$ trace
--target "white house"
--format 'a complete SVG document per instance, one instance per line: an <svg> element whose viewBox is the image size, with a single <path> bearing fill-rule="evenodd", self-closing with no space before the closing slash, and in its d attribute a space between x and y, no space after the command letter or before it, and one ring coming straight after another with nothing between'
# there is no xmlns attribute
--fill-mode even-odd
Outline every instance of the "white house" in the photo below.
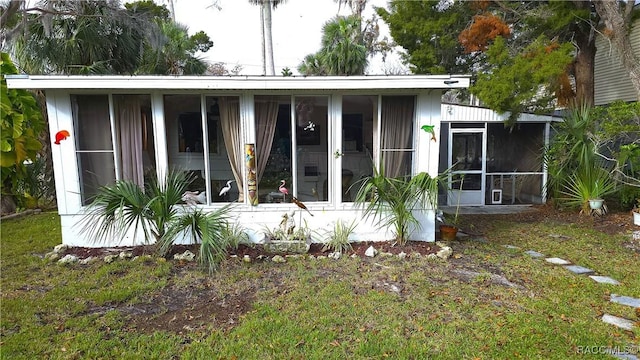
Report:
<svg viewBox="0 0 640 360"><path fill-rule="evenodd" d="M469 76L432 75L428 76L276 77L119 76L6 76L9 88L45 90L53 152L58 210L61 218L63 243L74 246L98 246L79 236L77 221L99 186L125 178L143 184L145 177L162 176L170 169L189 171L199 177L190 190L205 192L200 208L215 209L233 201L233 218L247 229L252 240L258 242L264 239L264 228L276 226L284 213L297 209L289 197L293 196L301 200L315 216L301 215L312 230L331 228L337 219L358 221L353 240L387 240L393 237L390 231L380 231L373 221L365 221L352 202L354 194L350 187L355 181L372 173L373 164L383 162L388 176L396 176L426 172L435 177L438 171L440 141L420 128L432 124L439 135L441 122L441 93L448 89L469 87ZM409 239L435 241L434 209L418 209L422 225ZM63 130L69 131L70 137L56 144L55 134ZM233 180L230 193L219 196L220 190L229 180ZM130 237L120 245L140 244L144 239ZM288 197L277 190L282 179L289 191ZM256 160L247 166L247 157Z"/></svg>

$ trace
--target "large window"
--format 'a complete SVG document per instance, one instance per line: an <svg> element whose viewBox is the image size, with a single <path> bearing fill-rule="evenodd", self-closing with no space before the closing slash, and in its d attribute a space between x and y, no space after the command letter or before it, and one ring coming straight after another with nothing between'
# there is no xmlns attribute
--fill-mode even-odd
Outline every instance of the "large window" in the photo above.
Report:
<svg viewBox="0 0 640 360"><path fill-rule="evenodd" d="M328 96L323 96L255 96L257 177L259 202L264 203L290 202L293 196L304 202L324 201L328 199L327 185L328 181ZM288 191L289 195L284 194L278 189L283 182Z"/></svg>
<svg viewBox="0 0 640 360"><path fill-rule="evenodd" d="M198 195L198 202L204 204L219 202L243 202L241 157L239 103L237 97L215 97L209 96L204 98L204 112L202 108L200 95L192 94L164 95L164 107L169 163L170 168L189 173L195 179L187 189ZM230 191L221 191L228 186L232 187Z"/></svg>
<svg viewBox="0 0 640 360"><path fill-rule="evenodd" d="M99 187L114 183L116 178L113 146L109 113L109 100L107 95L71 95L73 116L74 120L76 149L79 170L81 199L83 205L88 205L97 191Z"/></svg>
<svg viewBox="0 0 640 360"><path fill-rule="evenodd" d="M89 204L99 187L114 183L116 179L132 181L140 186L144 186L145 176L155 176L154 142L151 117L150 95L113 95L113 120L110 115L109 95L71 95L74 122L76 147L80 180L80 187L81 199L83 206ZM113 150L113 133L116 137L117 151Z"/></svg>
<svg viewBox="0 0 640 360"><path fill-rule="evenodd" d="M410 176L412 172L413 146L413 132L415 113L415 96L382 96L381 117L381 155L385 175L389 177L397 177Z"/></svg>
<svg viewBox="0 0 640 360"><path fill-rule="evenodd" d="M357 190L351 186L360 179L371 175L373 167L373 158L374 130L377 129L378 117L378 96L356 95L343 96L342 107L342 180L341 186L342 194L342 202L352 202Z"/></svg>

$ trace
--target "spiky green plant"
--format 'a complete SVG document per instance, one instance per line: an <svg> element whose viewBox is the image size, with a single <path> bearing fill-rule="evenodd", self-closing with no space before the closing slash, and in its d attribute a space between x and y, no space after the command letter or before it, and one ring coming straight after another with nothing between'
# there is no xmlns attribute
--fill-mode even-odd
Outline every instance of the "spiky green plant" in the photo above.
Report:
<svg viewBox="0 0 640 360"><path fill-rule="evenodd" d="M587 168L572 175L566 184L562 193L566 196L563 199L567 205L581 208L581 213L589 214L589 200L596 199L600 199L612 193L616 190L616 185L606 170L598 166L594 166L594 168Z"/></svg>
<svg viewBox="0 0 640 360"><path fill-rule="evenodd" d="M373 168L373 176L362 179L354 203L358 207L364 208L364 217L372 217L379 220L379 228L393 227L396 241L404 245L408 238L411 225L420 228L420 223L414 215L413 210L429 208L435 209L437 205L438 188L443 175L432 177L426 172L419 173L411 178L404 177L396 178L385 177L382 165L379 169Z"/></svg>
<svg viewBox="0 0 640 360"><path fill-rule="evenodd" d="M200 211L178 206L182 201L181 197L194 178L181 171L173 170L167 173L162 183L153 176L143 189L131 181L118 181L114 184L101 187L93 201L88 207L80 223L80 233L87 235L92 242L103 243L111 240L122 241L131 230L136 237L138 231L143 231L145 243L155 243L159 254L164 255L168 252L179 234L190 233L195 241L201 242L199 262L213 271L226 252L226 242L222 236L222 231L227 225L228 206L206 214Z"/></svg>
<svg viewBox="0 0 640 360"><path fill-rule="evenodd" d="M349 223L344 222L343 220L339 219L334 223L334 227L328 235L329 239L323 247L323 251L326 250L330 250L334 252L338 252L343 253L352 249L349 237L353 232L357 224L353 220Z"/></svg>

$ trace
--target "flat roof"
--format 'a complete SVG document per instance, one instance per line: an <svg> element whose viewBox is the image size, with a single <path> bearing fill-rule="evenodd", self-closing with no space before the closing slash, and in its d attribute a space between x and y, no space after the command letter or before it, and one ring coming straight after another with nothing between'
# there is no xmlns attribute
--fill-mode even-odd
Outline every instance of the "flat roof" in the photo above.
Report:
<svg viewBox="0 0 640 360"><path fill-rule="evenodd" d="M290 77L278 76L159 76L81 75L6 75L8 88L23 89L159 89L182 90L333 90L397 89L441 89L468 88L470 84L470 75L411 75L389 76L294 76Z"/></svg>

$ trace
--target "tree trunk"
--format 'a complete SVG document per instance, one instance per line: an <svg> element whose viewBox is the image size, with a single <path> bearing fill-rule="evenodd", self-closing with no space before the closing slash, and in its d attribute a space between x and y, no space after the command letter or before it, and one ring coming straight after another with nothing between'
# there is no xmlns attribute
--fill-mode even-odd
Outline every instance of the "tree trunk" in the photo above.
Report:
<svg viewBox="0 0 640 360"><path fill-rule="evenodd" d="M631 17L630 15L634 5L634 1L626 1L624 9L618 1L604 0L594 0L596 10L606 26L603 32L611 41L618 53L624 68L628 73L631 81L636 91L636 96L640 102L640 59L634 55L629 38L629 34Z"/></svg>
<svg viewBox="0 0 640 360"><path fill-rule="evenodd" d="M594 61L596 50L595 37L591 31L588 30L584 31L577 31L575 40L578 50L573 66L576 86L576 97L577 103L590 106L594 104Z"/></svg>
<svg viewBox="0 0 640 360"><path fill-rule="evenodd" d="M271 1L263 1L264 19L264 40L265 46L266 68L266 75L275 75L274 60L273 51L272 32L271 5Z"/></svg>

